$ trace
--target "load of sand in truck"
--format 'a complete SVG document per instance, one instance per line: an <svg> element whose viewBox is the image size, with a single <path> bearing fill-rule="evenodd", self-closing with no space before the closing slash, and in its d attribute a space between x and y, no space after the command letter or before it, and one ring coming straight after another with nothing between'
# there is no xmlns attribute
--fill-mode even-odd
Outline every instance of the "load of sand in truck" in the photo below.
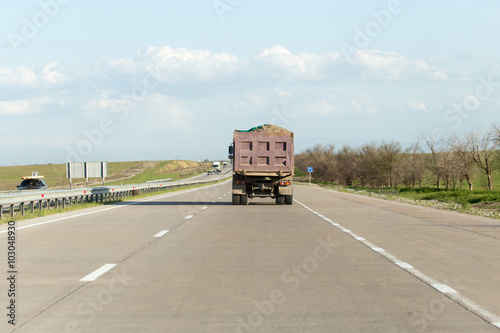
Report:
<svg viewBox="0 0 500 333"><path fill-rule="evenodd" d="M236 130L239 132L256 132L275 133L286 133L286 132L290 133L292 132L280 126L269 124L265 124L260 126L254 127L248 130Z"/></svg>

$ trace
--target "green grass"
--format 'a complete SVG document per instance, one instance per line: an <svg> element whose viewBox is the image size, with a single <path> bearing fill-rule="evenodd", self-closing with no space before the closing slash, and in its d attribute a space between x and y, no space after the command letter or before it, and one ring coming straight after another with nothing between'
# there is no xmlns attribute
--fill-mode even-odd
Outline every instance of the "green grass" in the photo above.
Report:
<svg viewBox="0 0 500 333"><path fill-rule="evenodd" d="M489 191L485 189L476 189L472 191L460 189L447 189L425 188L403 188L399 190L398 195L409 198L424 200L437 200L443 202L463 204L461 206L466 206L481 203L493 203L500 202L500 190Z"/></svg>
<svg viewBox="0 0 500 333"><path fill-rule="evenodd" d="M126 162L109 162L107 163L108 175L113 175L124 171L129 169L133 167L139 163L138 161L130 161Z"/></svg>
<svg viewBox="0 0 500 333"><path fill-rule="evenodd" d="M43 175L45 180L49 186L57 186L68 185L69 181L66 177L66 166L63 164L48 164L44 165L14 166L4 167L0 167L0 191L13 190L17 190L17 187L22 181L21 177L26 176L31 176L33 171L38 171L39 175Z"/></svg>
<svg viewBox="0 0 500 333"><path fill-rule="evenodd" d="M307 174L298 168L296 166L294 169L294 175L298 177L302 177L307 176Z"/></svg>
<svg viewBox="0 0 500 333"><path fill-rule="evenodd" d="M436 200L441 202L461 204L465 208L476 205L481 206L493 206L493 208L499 204L500 204L500 190L489 191L481 188L472 191L460 189L438 189L434 187L410 188L404 187L380 188L350 187L346 187L356 190L363 190L372 193L391 195L395 195L410 199L419 200Z"/></svg>
<svg viewBox="0 0 500 333"><path fill-rule="evenodd" d="M58 187L69 188L69 179L66 178L66 164L48 164L44 165L12 166L4 167L0 167L0 191L15 191L21 182L21 177L26 176L30 176L33 171L38 171L39 175L43 175L49 189ZM106 185L113 185L143 183L149 180L172 178L175 180L185 178L204 171L209 167L210 163L201 163L173 161L162 161L155 166L147 169L142 173L127 179L111 182L106 182ZM108 162L108 178L121 173L136 166L142 162L134 161L129 162ZM85 179L73 179L73 184L85 182ZM189 168L183 167L180 163L188 163L194 165ZM98 181L98 178L92 178L91 181ZM166 169L171 169L171 171L166 171ZM103 185L101 184L95 186Z"/></svg>

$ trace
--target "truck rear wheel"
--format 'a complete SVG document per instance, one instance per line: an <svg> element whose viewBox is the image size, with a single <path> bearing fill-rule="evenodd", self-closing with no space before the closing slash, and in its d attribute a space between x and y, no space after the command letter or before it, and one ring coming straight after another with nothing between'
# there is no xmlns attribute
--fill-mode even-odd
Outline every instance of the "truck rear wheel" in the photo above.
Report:
<svg viewBox="0 0 500 333"><path fill-rule="evenodd" d="M276 204L279 205L283 205L285 202L285 196L281 195L277 195L276 200Z"/></svg>
<svg viewBox="0 0 500 333"><path fill-rule="evenodd" d="M247 194L243 194L242 196L241 194L240 203L242 205L248 205L248 196Z"/></svg>
<svg viewBox="0 0 500 333"><path fill-rule="evenodd" d="M235 194L233 194L232 197L232 201L233 205L239 205L240 203L240 197L242 196Z"/></svg>
<svg viewBox="0 0 500 333"><path fill-rule="evenodd" d="M292 205L293 203L293 195L285 195L284 198L284 203L287 205Z"/></svg>

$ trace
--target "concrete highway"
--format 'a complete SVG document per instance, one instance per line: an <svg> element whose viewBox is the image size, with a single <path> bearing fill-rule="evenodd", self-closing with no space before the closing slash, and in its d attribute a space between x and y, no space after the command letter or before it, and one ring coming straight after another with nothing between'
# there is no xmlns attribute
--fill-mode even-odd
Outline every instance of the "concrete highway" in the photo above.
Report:
<svg viewBox="0 0 500 333"><path fill-rule="evenodd" d="M252 199L249 206L232 206L231 201L231 183L227 181L205 187L40 218L16 223L15 242L15 274L8 273L7 225L0 226L0 262L4 276L0 285L1 332L306 332L500 332L500 225L499 221L304 186L295 186L293 206L278 206L270 199ZM13 298L15 302L15 326L9 324L9 303ZM8 292L13 286L16 295L8 298ZM7 280L14 274L14 284Z"/></svg>

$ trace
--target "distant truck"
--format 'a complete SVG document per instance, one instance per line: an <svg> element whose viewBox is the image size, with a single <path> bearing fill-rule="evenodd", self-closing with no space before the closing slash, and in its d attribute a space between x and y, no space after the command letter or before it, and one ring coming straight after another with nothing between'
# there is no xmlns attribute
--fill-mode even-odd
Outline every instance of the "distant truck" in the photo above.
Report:
<svg viewBox="0 0 500 333"><path fill-rule="evenodd" d="M212 164L213 172L216 173L220 173L221 171L220 166L220 162L216 161L215 160Z"/></svg>
<svg viewBox="0 0 500 333"><path fill-rule="evenodd" d="M281 205L286 204L290 206L293 202L293 185L294 163L294 137L292 132L278 126L266 125L253 128L247 131L233 131L233 143L229 148L229 157L233 159L232 205L248 205L249 198L262 197L269 197L276 200L276 204Z"/></svg>

